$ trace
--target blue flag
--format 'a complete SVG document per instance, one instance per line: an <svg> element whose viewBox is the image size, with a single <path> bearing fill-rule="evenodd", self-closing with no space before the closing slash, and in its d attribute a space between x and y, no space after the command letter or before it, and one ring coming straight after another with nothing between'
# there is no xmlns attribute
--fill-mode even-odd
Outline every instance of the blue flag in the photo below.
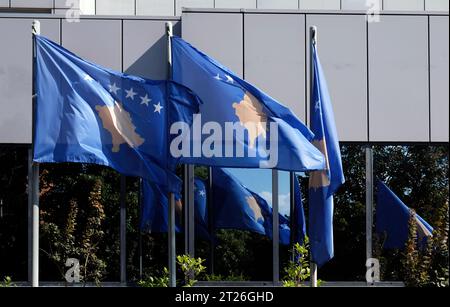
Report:
<svg viewBox="0 0 450 307"><path fill-rule="evenodd" d="M304 241L306 234L306 224L304 211L302 199L302 195L299 183L297 179L297 177L294 181L294 193L295 209L296 213L295 217L291 212L291 217L295 219L296 228L297 228L296 234L294 240L294 241L299 243L301 246L304 242Z"/></svg>
<svg viewBox="0 0 450 307"><path fill-rule="evenodd" d="M312 143L324 154L326 161L326 169L321 171L315 171L310 174L309 189L309 235L311 250L312 261L320 267L332 258L334 254L333 237L333 195L339 187L345 181L343 173L340 150L332 106L324 74L319 59L317 52L316 45L312 44L314 71L313 88L311 98L310 113L311 129L315 135Z"/></svg>
<svg viewBox="0 0 450 307"><path fill-rule="evenodd" d="M425 242L427 237L432 236L433 228L417 214L415 213L407 206L382 182L378 180L377 187L378 190L377 195L376 220L376 232L381 235L384 235L383 248L390 249L403 249L408 239L409 229L409 221L413 213L417 226L418 244L420 245Z"/></svg>
<svg viewBox="0 0 450 307"><path fill-rule="evenodd" d="M142 180L142 208L140 226L141 230L144 231L160 233L164 233L168 231L168 216L169 204L167 195L158 185L150 183L146 180ZM175 228L176 232L181 232L182 206L181 198L179 194L175 194L176 214Z"/></svg>
<svg viewBox="0 0 450 307"><path fill-rule="evenodd" d="M37 52L36 69L36 83L37 99L34 142L34 161L51 163L68 162L92 163L111 167L122 174L141 177L173 191L177 191L181 188L180 181L173 172L178 159L172 158L168 150L170 137L168 128L172 123L180 121L191 124L193 113L198 112L199 100L187 88L170 81L153 81L113 71L85 61L53 42L41 36L35 36Z"/></svg>
<svg viewBox="0 0 450 307"><path fill-rule="evenodd" d="M213 168L213 198L215 219L215 229L237 229L255 232L272 238L272 230L273 224L272 213L272 209L262 197L245 187L238 179L225 169L219 168ZM288 245L290 241L290 232L288 219L280 214L279 216L280 232L280 243Z"/></svg>
<svg viewBox="0 0 450 307"><path fill-rule="evenodd" d="M220 167L263 168L270 168L300 171L324 169L324 156L308 141L314 136L311 132L290 110L247 82L241 79L228 69L190 45L179 37L172 37L173 75L174 80L190 88L199 96L203 103L200 107L200 114L196 116L192 129L189 133L189 137L182 140L189 140L188 145L180 149L179 155L183 155L182 162Z"/></svg>
<svg viewBox="0 0 450 307"><path fill-rule="evenodd" d="M167 194L163 193L161 188L144 180L142 190L143 195L142 204L142 210L140 226L141 230L144 231L159 233L165 233L168 229L168 216L169 204ZM201 179L195 178L194 187L195 215L195 231L202 239L209 239L208 221L207 202L207 191L204 183ZM183 204L180 194L175 194L176 206L176 232L182 232L182 220Z"/></svg>

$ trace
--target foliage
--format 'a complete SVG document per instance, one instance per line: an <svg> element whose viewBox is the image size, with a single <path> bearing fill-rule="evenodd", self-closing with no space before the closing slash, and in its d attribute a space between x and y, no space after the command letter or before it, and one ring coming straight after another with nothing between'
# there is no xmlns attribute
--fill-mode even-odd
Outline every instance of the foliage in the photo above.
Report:
<svg viewBox="0 0 450 307"><path fill-rule="evenodd" d="M138 285L141 287L168 287L169 285L169 272L167 268L168 267L164 267L161 276L149 276L148 279L138 281Z"/></svg>
<svg viewBox="0 0 450 307"><path fill-rule="evenodd" d="M303 282L310 278L309 255L309 241L306 236L304 244L295 243L292 249L292 254L293 256L284 270L286 274L286 277L283 281L283 287L301 287Z"/></svg>
<svg viewBox="0 0 450 307"><path fill-rule="evenodd" d="M0 288L5 287L13 287L14 285L10 276L6 276L3 281L0 282Z"/></svg>
<svg viewBox="0 0 450 307"><path fill-rule="evenodd" d="M220 274L206 274L205 276L205 280L208 281L247 281L248 279L249 278L241 274L239 275L229 275L225 276Z"/></svg>
<svg viewBox="0 0 450 307"><path fill-rule="evenodd" d="M198 275L205 271L206 267L201 264L206 260L199 258L195 258L188 255L178 255L177 258L177 264L180 266L184 276L184 287L192 287L197 281L196 279Z"/></svg>

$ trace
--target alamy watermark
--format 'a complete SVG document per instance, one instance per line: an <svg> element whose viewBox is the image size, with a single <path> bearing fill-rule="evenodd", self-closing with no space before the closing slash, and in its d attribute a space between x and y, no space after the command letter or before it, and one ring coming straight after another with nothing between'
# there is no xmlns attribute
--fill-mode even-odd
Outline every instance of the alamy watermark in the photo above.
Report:
<svg viewBox="0 0 450 307"><path fill-rule="evenodd" d="M65 263L65 266L70 268L66 271L65 276L65 278L68 283L79 283L80 281L80 267L79 260L75 258L68 258Z"/></svg>
<svg viewBox="0 0 450 307"><path fill-rule="evenodd" d="M170 134L175 136L170 144L170 153L175 158L185 157L226 158L259 158L259 168L274 168L278 163L278 124L275 122L265 122L249 121L242 124L241 122L226 122L223 124L211 121L203 123L201 114L194 114L193 122L192 126L182 121L173 123L170 128ZM244 146L245 140L247 135L247 146Z"/></svg>
<svg viewBox="0 0 450 307"><path fill-rule="evenodd" d="M381 2L381 0L366 0L366 7L368 8L367 13L367 20L369 23L380 22Z"/></svg>
<svg viewBox="0 0 450 307"><path fill-rule="evenodd" d="M66 0L65 5L65 6L69 8L66 12L65 17L66 21L70 23L73 22L80 22L80 13L79 0Z"/></svg>
<svg viewBox="0 0 450 307"><path fill-rule="evenodd" d="M380 264L378 259L374 258L368 258L366 262L366 270L367 268L366 275L365 275L367 283L372 284L373 284L380 281Z"/></svg>

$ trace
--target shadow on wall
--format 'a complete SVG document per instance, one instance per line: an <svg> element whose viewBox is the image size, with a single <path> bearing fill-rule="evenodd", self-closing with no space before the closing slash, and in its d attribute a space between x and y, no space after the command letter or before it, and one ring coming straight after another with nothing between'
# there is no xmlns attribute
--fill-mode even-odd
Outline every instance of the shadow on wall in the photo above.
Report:
<svg viewBox="0 0 450 307"><path fill-rule="evenodd" d="M167 59L167 39L166 35L163 35L155 42L132 64L123 72L134 75L155 80L168 79ZM174 35L181 36L181 23L175 23L173 29Z"/></svg>

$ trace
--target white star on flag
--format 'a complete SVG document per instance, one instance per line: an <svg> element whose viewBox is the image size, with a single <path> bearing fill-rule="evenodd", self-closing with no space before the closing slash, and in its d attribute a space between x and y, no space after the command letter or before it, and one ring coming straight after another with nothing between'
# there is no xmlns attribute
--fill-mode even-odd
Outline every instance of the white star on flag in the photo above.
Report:
<svg viewBox="0 0 450 307"><path fill-rule="evenodd" d="M130 88L130 90L125 90L126 94L126 98L131 98L131 100L134 100L134 97L137 93L133 91L133 88Z"/></svg>
<svg viewBox="0 0 450 307"><path fill-rule="evenodd" d="M203 197L204 195L205 197L205 191L201 190L200 192L199 190L199 195Z"/></svg>
<svg viewBox="0 0 450 307"><path fill-rule="evenodd" d="M158 104L155 104L153 105L155 109L154 112L159 112L157 113L161 114L161 109L163 109L163 105L162 107L159 101Z"/></svg>
<svg viewBox="0 0 450 307"><path fill-rule="evenodd" d="M121 89L115 85L117 84L115 83L111 84L113 85L109 85L110 90L108 90L112 93L113 93L117 95L117 91Z"/></svg>
<svg viewBox="0 0 450 307"><path fill-rule="evenodd" d="M93 81L93 78L87 74L85 74L84 79L84 80L89 81Z"/></svg>
<svg viewBox="0 0 450 307"><path fill-rule="evenodd" d="M141 99L141 103L140 103L141 105L145 104L148 108L149 104L150 101L151 103L151 98L150 100L147 93L144 97L140 97Z"/></svg>
<svg viewBox="0 0 450 307"><path fill-rule="evenodd" d="M320 101L318 101L320 100L316 101L315 105L315 109L318 110L320 109Z"/></svg>
<svg viewBox="0 0 450 307"><path fill-rule="evenodd" d="M217 80L223 80L221 79L219 74L218 74L213 78Z"/></svg>
<svg viewBox="0 0 450 307"><path fill-rule="evenodd" d="M234 81L231 76L227 75L225 75L226 79L227 79L226 82L233 83Z"/></svg>

